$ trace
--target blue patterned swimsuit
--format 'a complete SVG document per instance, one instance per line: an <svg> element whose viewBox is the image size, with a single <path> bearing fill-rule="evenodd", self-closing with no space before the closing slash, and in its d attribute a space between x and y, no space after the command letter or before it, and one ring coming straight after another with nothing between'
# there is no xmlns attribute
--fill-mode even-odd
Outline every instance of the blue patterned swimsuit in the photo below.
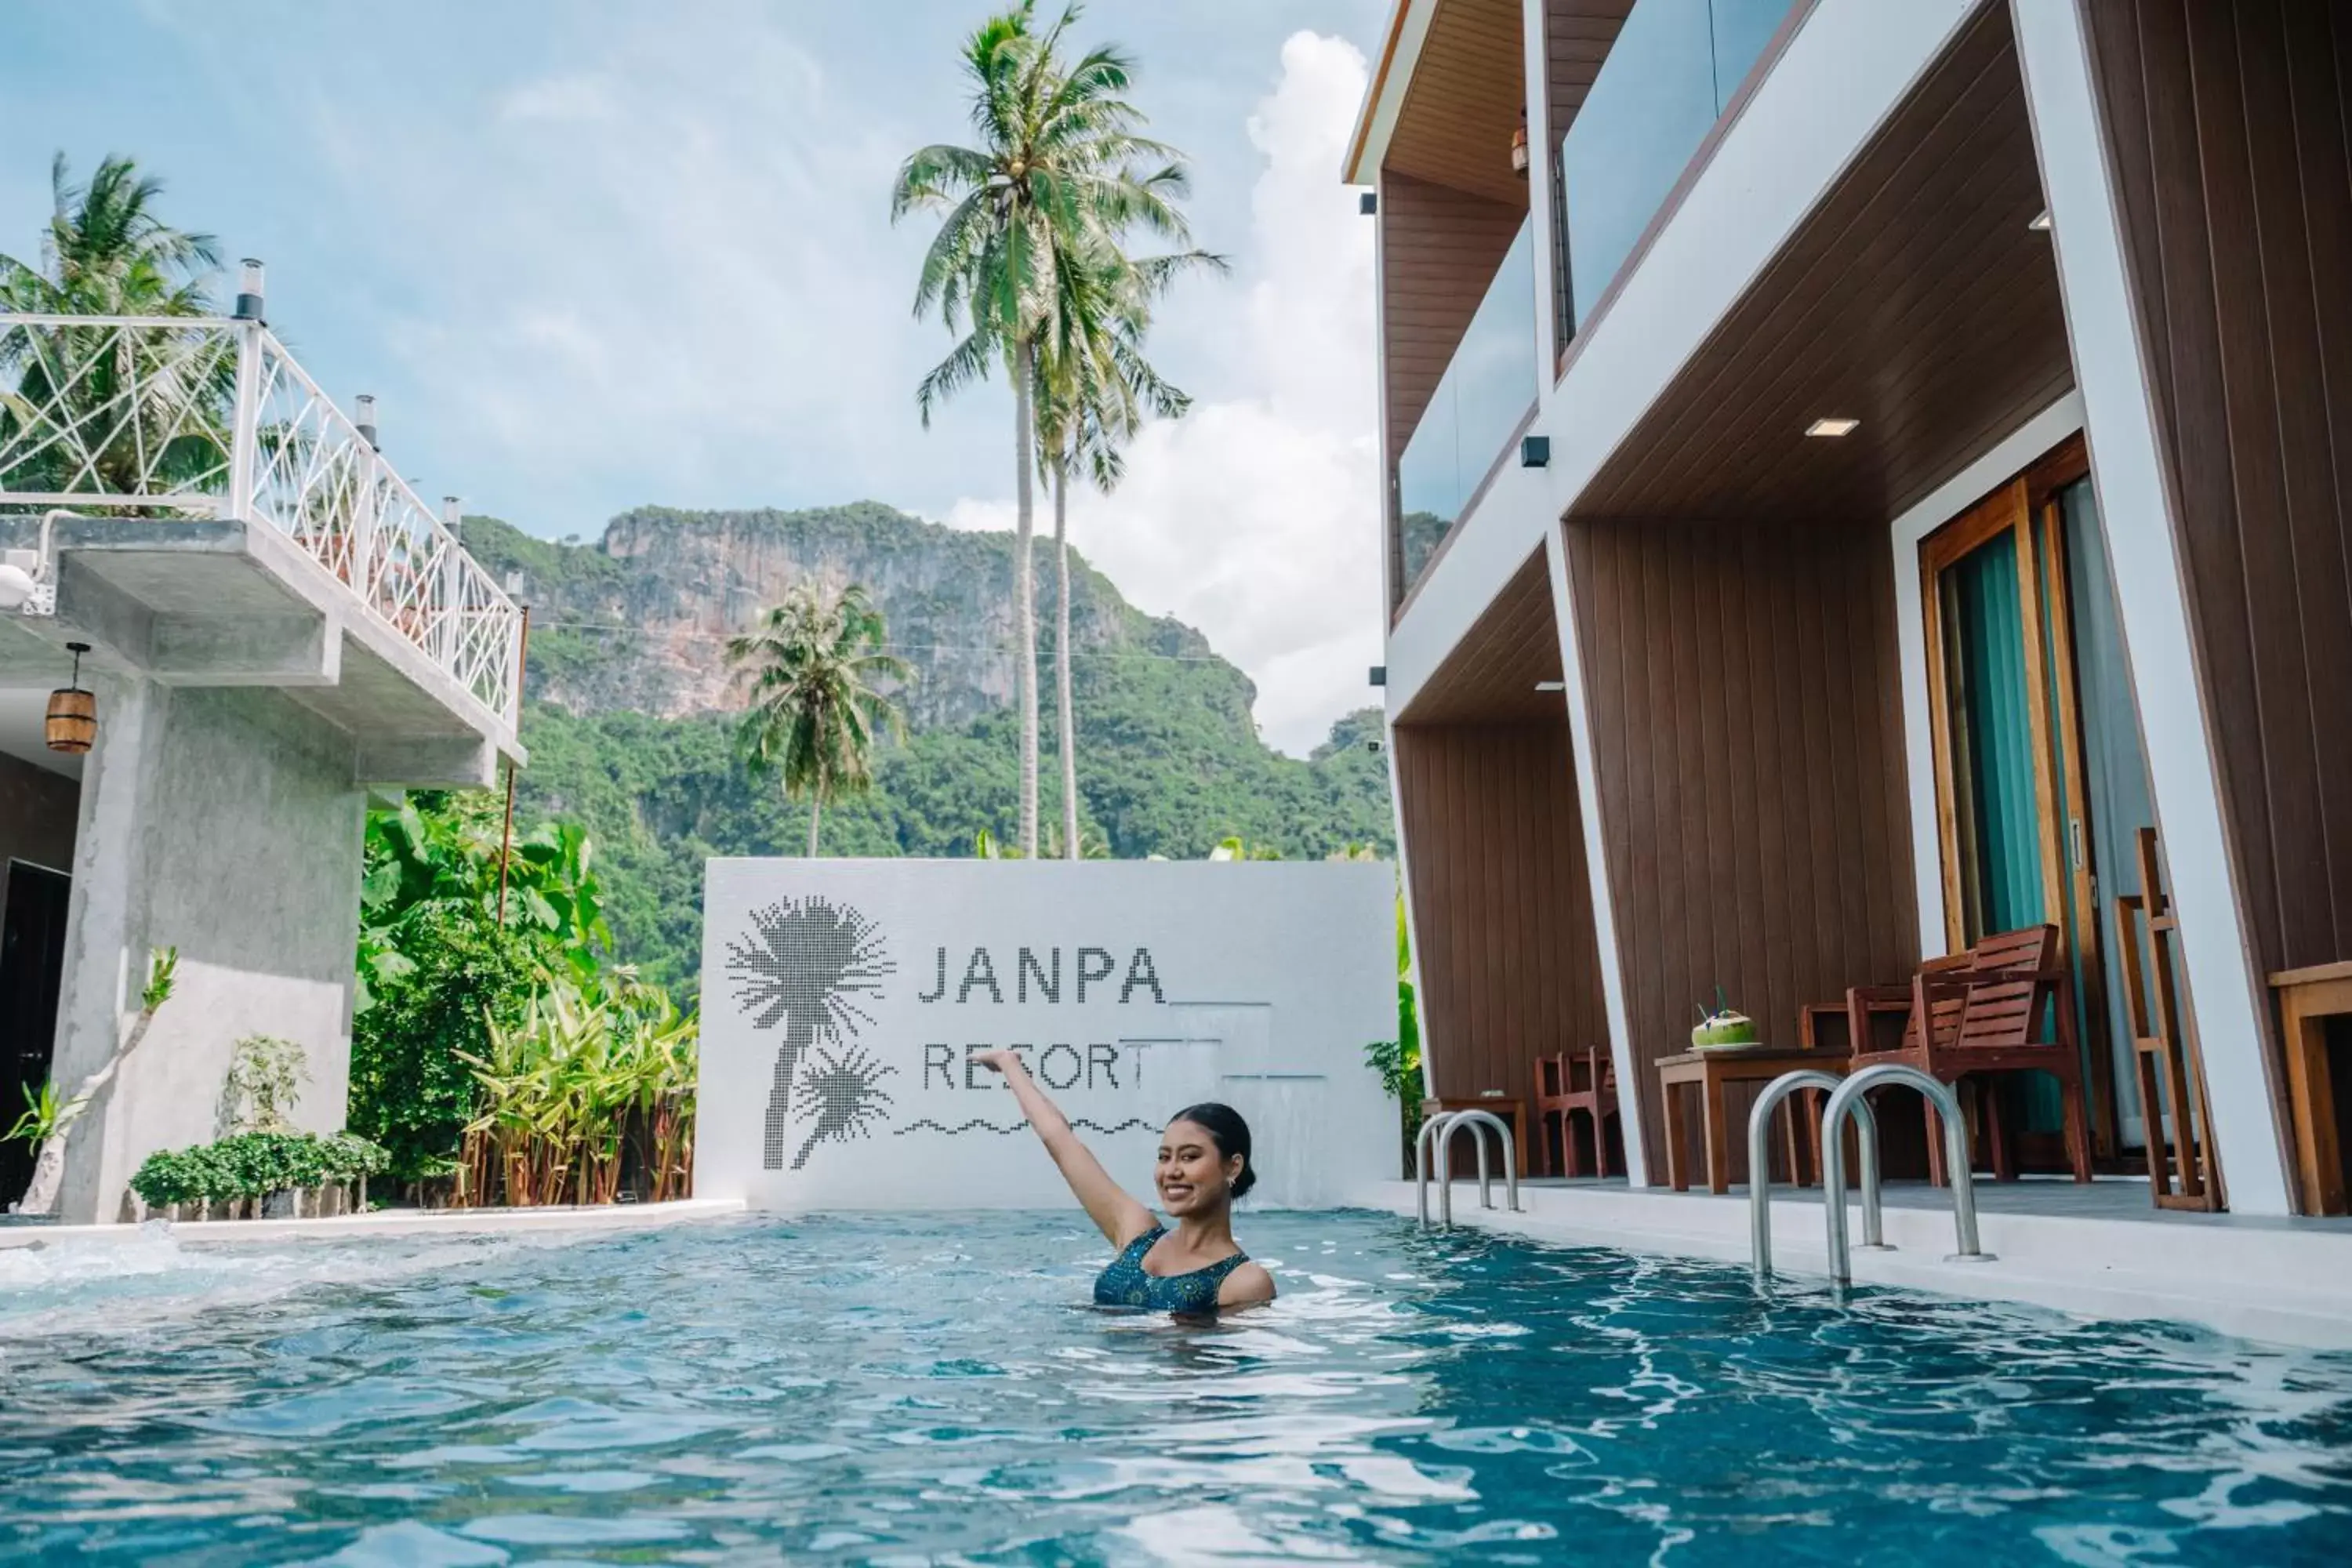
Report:
<svg viewBox="0 0 2352 1568"><path fill-rule="evenodd" d="M1217 1309L1219 1289L1225 1278L1248 1259L1240 1250L1210 1267L1176 1276L1157 1277L1148 1274L1142 1267L1144 1256L1167 1232L1158 1225L1133 1241L1105 1268L1095 1284L1095 1304L1177 1313L1213 1313Z"/></svg>

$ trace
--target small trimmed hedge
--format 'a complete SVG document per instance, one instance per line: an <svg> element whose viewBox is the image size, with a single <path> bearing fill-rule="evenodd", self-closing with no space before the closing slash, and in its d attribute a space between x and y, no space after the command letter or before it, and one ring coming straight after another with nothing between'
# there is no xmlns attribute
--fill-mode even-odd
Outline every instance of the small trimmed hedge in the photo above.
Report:
<svg viewBox="0 0 2352 1568"><path fill-rule="evenodd" d="M131 1180L131 1190L152 1209L184 1204L258 1200L277 1192L352 1184L387 1170L390 1158L380 1146L351 1133L340 1133L322 1138L311 1133L247 1132L185 1150L159 1152L148 1157Z"/></svg>

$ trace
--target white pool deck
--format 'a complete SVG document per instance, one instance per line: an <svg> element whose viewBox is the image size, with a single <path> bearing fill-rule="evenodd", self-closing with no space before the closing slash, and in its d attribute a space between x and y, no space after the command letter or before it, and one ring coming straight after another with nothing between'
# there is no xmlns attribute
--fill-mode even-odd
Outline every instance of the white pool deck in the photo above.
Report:
<svg viewBox="0 0 2352 1568"><path fill-rule="evenodd" d="M516 1233L632 1230L741 1214L745 1205L740 1199L688 1199L659 1203L498 1209L389 1209L327 1217L177 1222L170 1225L170 1236L182 1244L235 1244L305 1239L352 1239L433 1235L494 1235ZM65 1226L33 1223L0 1224L0 1248L98 1242L132 1242L146 1234L143 1226L129 1224Z"/></svg>
<svg viewBox="0 0 2352 1568"><path fill-rule="evenodd" d="M2154 1210L2145 1179L2103 1179L2088 1184L2030 1178L2011 1184L1981 1180L1977 1187L1980 1244L1990 1262L1949 1263L1955 1236L1949 1193L1920 1184L1887 1184L1883 1197L1885 1234L1894 1251L1852 1253L1856 1285L1904 1287L1971 1299L2023 1302L2086 1317L2179 1321L2259 1341L2325 1348L2352 1348L2352 1221L2263 1218ZM1456 1178L1452 1200L1454 1221L1556 1242L1747 1264L1751 1257L1748 1195L1742 1186L1727 1195L1630 1188L1622 1180L1522 1183L1520 1214L1507 1212L1504 1183L1493 1183L1494 1210L1481 1210L1475 1179ZM1825 1220L1820 1189L1775 1189L1771 1204L1773 1259L1780 1272L1813 1285L1827 1278ZM1415 1186L1397 1181L1382 1184L1369 1202L1402 1215L1415 1214ZM1860 1240L1859 1199L1850 1199L1850 1235Z"/></svg>

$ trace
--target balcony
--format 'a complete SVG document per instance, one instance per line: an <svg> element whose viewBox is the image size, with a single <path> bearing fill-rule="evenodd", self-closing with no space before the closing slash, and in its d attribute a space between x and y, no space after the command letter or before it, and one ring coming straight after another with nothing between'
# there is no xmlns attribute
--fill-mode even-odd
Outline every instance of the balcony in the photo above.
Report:
<svg viewBox="0 0 2352 1568"><path fill-rule="evenodd" d="M47 641L85 634L142 672L183 684L281 685L352 732L362 755L394 770L370 782L486 782L490 750L517 756L521 613L360 429L323 392L258 319L0 314L0 511L11 535L13 567L35 580L13 624Z"/></svg>
<svg viewBox="0 0 2352 1568"><path fill-rule="evenodd" d="M1552 163L1556 308L1562 345L1590 320L1698 151L1738 92L1791 8L1792 0L1637 0L1625 16L1597 74L1559 138Z"/></svg>
<svg viewBox="0 0 2352 1568"><path fill-rule="evenodd" d="M1529 219L1519 226L1399 459L1395 479L1395 506L1402 573L1399 584L1400 596L1419 578L1534 407L1538 391L1532 226Z"/></svg>

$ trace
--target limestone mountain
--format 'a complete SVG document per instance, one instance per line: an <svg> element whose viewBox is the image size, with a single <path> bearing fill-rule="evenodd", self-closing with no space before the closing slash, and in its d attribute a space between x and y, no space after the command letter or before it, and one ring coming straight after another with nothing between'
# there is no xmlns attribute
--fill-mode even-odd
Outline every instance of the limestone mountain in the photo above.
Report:
<svg viewBox="0 0 2352 1568"><path fill-rule="evenodd" d="M909 716L909 737L880 757L874 793L825 814L823 847L830 855L968 856L981 829L1008 840L1017 804L1010 533L953 531L873 502L804 510L688 511L648 506L620 515L594 542L544 541L488 517L465 521L466 546L532 606L524 737L533 762L521 782L520 818L557 811L584 818L601 844L603 874L621 952L660 980L689 989L698 952L701 863L709 855L797 854L807 817L740 767L731 737L744 698L724 660L724 643L798 581L862 582L869 590L913 679L897 697ZM1107 578L1074 556L1072 607L1083 838L1118 857L1197 857L1230 835L1297 857L1318 857L1353 843L1388 849L1393 824L1376 711L1347 715L1309 759L1288 758L1262 742L1251 714L1255 687L1192 627L1137 610ZM1051 670L1054 582L1040 570L1041 675ZM1050 765L1046 816L1056 816Z"/></svg>

